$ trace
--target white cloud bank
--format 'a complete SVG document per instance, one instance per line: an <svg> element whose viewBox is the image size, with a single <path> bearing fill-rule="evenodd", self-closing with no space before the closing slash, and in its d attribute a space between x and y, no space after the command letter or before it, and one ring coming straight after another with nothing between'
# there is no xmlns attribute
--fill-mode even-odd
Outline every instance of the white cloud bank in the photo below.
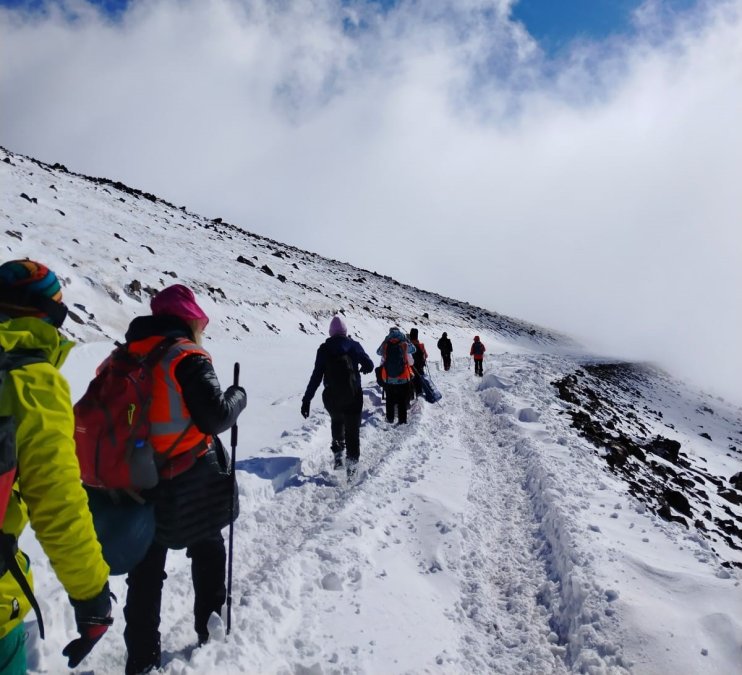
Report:
<svg viewBox="0 0 742 675"><path fill-rule="evenodd" d="M583 44L558 64L548 63L523 28L509 20L508 0L426 0L379 13L373 4L323 1L138 0L114 23L83 2L54 3L43 15L0 10L0 142L10 148L87 173L119 179L210 216L220 216L254 231L478 304L569 332L615 354L656 360L742 403L742 0L712 2L670 25L652 2L638 12L639 36L600 45Z"/></svg>

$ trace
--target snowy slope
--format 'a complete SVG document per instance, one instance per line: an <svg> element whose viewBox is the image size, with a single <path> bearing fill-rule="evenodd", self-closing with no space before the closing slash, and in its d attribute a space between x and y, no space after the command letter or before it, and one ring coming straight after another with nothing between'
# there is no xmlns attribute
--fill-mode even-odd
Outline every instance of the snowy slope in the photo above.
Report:
<svg viewBox="0 0 742 675"><path fill-rule="evenodd" d="M5 259L27 255L44 260L65 280L65 298L75 314L64 328L80 342L63 369L79 397L97 365L134 316L147 311L149 293L177 280L193 287L211 318L206 343L225 384L235 360L241 363L250 404L240 421L238 456L241 516L236 526L233 634L226 638L216 616L211 643L197 650L192 629L189 563L182 552L171 552L162 609L165 673L271 673L546 672L737 673L742 655L742 535L742 492L729 479L742 470L742 412L645 365L607 363L553 332L428 292L207 219L111 181L90 179L0 150L0 235ZM416 401L408 427L387 426L374 380L366 379L361 480L350 488L329 471L329 423L317 396L309 420L299 417L299 403L330 316L342 310L350 328L371 355L392 323L418 327L434 359L436 338L446 329L454 343L456 363L449 373L430 368L445 397L439 406ZM65 672L61 651L75 627L62 590L30 533L23 544L31 553L49 634L43 643L31 636L28 649L35 672ZM116 624L79 671L121 673L124 661L122 604L127 586L119 576L111 581L120 601L115 610ZM465 356L474 333L489 347L484 379L474 379Z"/></svg>

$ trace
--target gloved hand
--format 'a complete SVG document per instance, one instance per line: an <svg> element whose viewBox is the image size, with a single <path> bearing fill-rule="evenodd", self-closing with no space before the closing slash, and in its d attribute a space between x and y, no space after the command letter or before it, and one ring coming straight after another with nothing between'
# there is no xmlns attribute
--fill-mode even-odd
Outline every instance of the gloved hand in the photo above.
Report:
<svg viewBox="0 0 742 675"><path fill-rule="evenodd" d="M361 373L363 374L367 374L371 373L374 369L373 365L369 366L363 367L361 367Z"/></svg>
<svg viewBox="0 0 742 675"><path fill-rule="evenodd" d="M87 656L113 622L111 615L111 597L115 598L111 593L107 581L101 592L94 598L82 601L69 598L74 610L77 627L80 637L67 644L62 653L68 658L68 667L75 668Z"/></svg>
<svg viewBox="0 0 742 675"><path fill-rule="evenodd" d="M246 402L247 398L245 389L238 385L232 385L228 386L224 393L225 399L231 402L235 401L237 406L242 410L246 407Z"/></svg>
<svg viewBox="0 0 742 675"><path fill-rule="evenodd" d="M309 417L310 411L310 402L307 398L302 400L301 410L301 414L305 419Z"/></svg>

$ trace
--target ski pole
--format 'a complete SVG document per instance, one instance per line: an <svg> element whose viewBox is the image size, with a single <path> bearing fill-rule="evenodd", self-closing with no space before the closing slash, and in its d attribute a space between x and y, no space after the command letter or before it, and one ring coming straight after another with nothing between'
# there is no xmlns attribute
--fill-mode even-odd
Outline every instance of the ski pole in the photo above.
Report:
<svg viewBox="0 0 742 675"><path fill-rule="evenodd" d="M227 621L226 634L229 635L231 630L232 583L233 555L234 529L234 504L236 485L235 470L236 472L236 454L238 435L238 426L236 420L231 429L231 464L230 471L231 489L230 512L228 559L227 597L226 601L227 607ZM240 367L238 362L234 363L234 386L238 386Z"/></svg>

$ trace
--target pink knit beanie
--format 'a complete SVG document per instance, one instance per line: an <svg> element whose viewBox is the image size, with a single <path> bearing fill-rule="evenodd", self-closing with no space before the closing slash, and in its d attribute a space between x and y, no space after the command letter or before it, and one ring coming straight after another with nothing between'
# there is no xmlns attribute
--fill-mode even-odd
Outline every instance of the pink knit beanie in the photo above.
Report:
<svg viewBox="0 0 742 675"><path fill-rule="evenodd" d="M175 284L164 289L152 298L151 303L151 310L153 315L172 315L187 321L192 320L197 320L202 321L205 328L209 320L207 315L199 306L192 291L188 288L180 284Z"/></svg>
<svg viewBox="0 0 742 675"><path fill-rule="evenodd" d="M348 331L344 322L340 317L336 315L331 321L329 329L329 335L332 337L339 335L346 336Z"/></svg>

